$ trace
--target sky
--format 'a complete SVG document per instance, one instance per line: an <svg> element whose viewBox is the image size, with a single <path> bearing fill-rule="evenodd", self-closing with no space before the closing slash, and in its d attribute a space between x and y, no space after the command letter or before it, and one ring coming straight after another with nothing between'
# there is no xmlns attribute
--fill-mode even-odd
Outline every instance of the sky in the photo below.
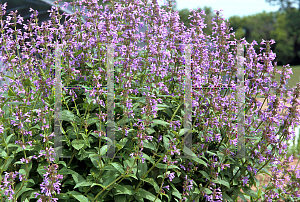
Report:
<svg viewBox="0 0 300 202"><path fill-rule="evenodd" d="M271 4L266 2L266 0L176 0L177 2L177 10L181 10L185 8L191 9L204 8L204 6L211 7L213 12L213 10L218 10L223 9L222 13L224 18L227 19L232 16L236 15L241 17L255 14L260 13L262 13L264 9L266 12L270 12L279 10L280 6L278 5L272 6L274 3ZM159 5L163 5L165 1L166 0L158 0ZM295 7L298 8L297 4Z"/></svg>

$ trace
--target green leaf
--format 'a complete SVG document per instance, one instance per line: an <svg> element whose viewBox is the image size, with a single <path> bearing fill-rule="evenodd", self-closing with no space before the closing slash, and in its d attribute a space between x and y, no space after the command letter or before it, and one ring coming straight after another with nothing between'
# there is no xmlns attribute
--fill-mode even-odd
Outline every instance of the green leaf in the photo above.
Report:
<svg viewBox="0 0 300 202"><path fill-rule="evenodd" d="M169 165L169 167L167 164L157 163L156 167L160 169L167 169L168 166L168 169L174 169L175 168L180 170L178 166L173 165Z"/></svg>
<svg viewBox="0 0 300 202"><path fill-rule="evenodd" d="M139 178L143 178L141 177L147 172L148 168L147 163L146 162L142 163L143 162L138 161L138 170L137 175Z"/></svg>
<svg viewBox="0 0 300 202"><path fill-rule="evenodd" d="M170 184L172 188L172 195L176 196L177 198L181 199L181 195L179 191L177 190L173 184L174 183L170 183Z"/></svg>
<svg viewBox="0 0 300 202"><path fill-rule="evenodd" d="M34 190L31 188L29 188L23 187L22 190L20 190L17 194L16 199L17 199L24 193L30 190Z"/></svg>
<svg viewBox="0 0 300 202"><path fill-rule="evenodd" d="M74 171L70 169L68 169L64 167L65 168L63 168L57 172L62 175L71 174L73 179L74 179L74 180L76 184L82 182L86 181L85 180L81 175ZM47 164L48 166L48 163Z"/></svg>
<svg viewBox="0 0 300 202"><path fill-rule="evenodd" d="M167 105L161 104L157 104L157 109L158 107L157 111L162 110L166 110L164 109L168 108L170 107Z"/></svg>
<svg viewBox="0 0 300 202"><path fill-rule="evenodd" d="M244 202L248 202L247 201L243 194L241 193L239 193L238 195Z"/></svg>
<svg viewBox="0 0 300 202"><path fill-rule="evenodd" d="M128 140L127 138L124 138L119 141L119 144L116 145L119 150L121 150L126 144Z"/></svg>
<svg viewBox="0 0 300 202"><path fill-rule="evenodd" d="M165 136L161 137L163 138L163 141L165 149L168 150L169 148L169 139Z"/></svg>
<svg viewBox="0 0 300 202"><path fill-rule="evenodd" d="M99 119L98 119L94 117L95 118L91 118L87 120L86 121L88 125L91 125L95 123L99 122ZM85 103L83 103L87 105L89 104ZM87 107L86 106L86 108L87 108Z"/></svg>
<svg viewBox="0 0 300 202"><path fill-rule="evenodd" d="M143 146L146 148L148 148L153 151L156 151L156 149L152 142L147 141L149 140L144 140L143 142Z"/></svg>
<svg viewBox="0 0 300 202"><path fill-rule="evenodd" d="M117 192L116 195L120 194L133 195L134 193L134 188L133 190L132 186L128 185L122 185L117 184L114 188L115 188Z"/></svg>
<svg viewBox="0 0 300 202"><path fill-rule="evenodd" d="M11 55L13 56L9 57L9 62L11 62L11 60L12 60L17 56L15 55Z"/></svg>
<svg viewBox="0 0 300 202"><path fill-rule="evenodd" d="M153 201L155 200L156 196L155 196L151 193L141 188L140 188L138 192L137 193L138 196L148 199L149 201ZM157 197L156 202L160 202L162 201L158 198Z"/></svg>
<svg viewBox="0 0 300 202"><path fill-rule="evenodd" d="M102 176L104 176L103 179L104 183L102 184L106 187L116 179L116 172L114 171L105 171L105 174Z"/></svg>
<svg viewBox="0 0 300 202"><path fill-rule="evenodd" d="M146 129L148 130L147 131L149 135L155 132L156 131L152 128L150 127Z"/></svg>
<svg viewBox="0 0 300 202"><path fill-rule="evenodd" d="M160 190L159 191L159 187L155 180L151 178L147 178L145 179L141 179L141 180L146 182L152 185L154 188L157 194Z"/></svg>
<svg viewBox="0 0 300 202"><path fill-rule="evenodd" d="M90 182L85 181L81 182L77 184L76 185L74 188L75 189L78 187L90 186L94 183Z"/></svg>
<svg viewBox="0 0 300 202"><path fill-rule="evenodd" d="M186 155L186 154L192 157L191 158L191 159L196 162L205 166L206 167L207 167L207 163L197 157L195 153L187 147L184 147L184 155Z"/></svg>
<svg viewBox="0 0 300 202"><path fill-rule="evenodd" d="M93 165L98 169L100 168L99 165L100 164L101 166L101 162L103 161L101 161L99 156L93 154L89 154L89 158L90 158Z"/></svg>
<svg viewBox="0 0 300 202"><path fill-rule="evenodd" d="M66 193L72 196L76 199L81 202L89 202L88 198L84 196L80 193L76 191L70 191Z"/></svg>
<svg viewBox="0 0 300 202"><path fill-rule="evenodd" d="M13 88L9 87L8 96L15 96L16 95L12 89Z"/></svg>
<svg viewBox="0 0 300 202"><path fill-rule="evenodd" d="M111 163L109 164L111 165L122 174L124 174L124 170L121 164L116 162Z"/></svg>
<svg viewBox="0 0 300 202"><path fill-rule="evenodd" d="M170 125L170 123L163 121L159 119L153 119L152 122L154 123L151 123L151 127L155 126L156 125L164 125L162 126Z"/></svg>
<svg viewBox="0 0 300 202"><path fill-rule="evenodd" d="M260 173L264 173L269 175L271 177L272 176L270 172L265 168L262 168L260 172Z"/></svg>
<svg viewBox="0 0 300 202"><path fill-rule="evenodd" d="M153 164L155 164L154 160L151 158L146 154L142 152L144 158L149 161Z"/></svg>
<svg viewBox="0 0 300 202"><path fill-rule="evenodd" d="M85 141L83 140L73 140L72 142L72 146L77 150L79 150L85 145Z"/></svg>
<svg viewBox="0 0 300 202"><path fill-rule="evenodd" d="M225 193L222 193L222 198L227 200L227 202L234 202L234 200Z"/></svg>
<svg viewBox="0 0 300 202"><path fill-rule="evenodd" d="M262 190L260 189L258 189L257 197L260 198L262 194Z"/></svg>
<svg viewBox="0 0 300 202"><path fill-rule="evenodd" d="M137 180L139 179L133 174L129 174L125 176L128 177L132 177Z"/></svg>
<svg viewBox="0 0 300 202"><path fill-rule="evenodd" d="M71 112L68 110L63 110L61 114L62 116L61 115L61 120L71 122L75 120L75 115Z"/></svg>
<svg viewBox="0 0 300 202"><path fill-rule="evenodd" d="M209 189L207 188L206 188L204 188L204 192L209 195L213 192Z"/></svg>
<svg viewBox="0 0 300 202"><path fill-rule="evenodd" d="M5 140L6 144L9 144L9 142L12 136L14 136L14 134L12 134L8 136Z"/></svg>
<svg viewBox="0 0 300 202"><path fill-rule="evenodd" d="M204 171L199 171L206 179L210 180L210 178L208 174Z"/></svg>
<svg viewBox="0 0 300 202"><path fill-rule="evenodd" d="M229 188L230 188L230 186L228 182L224 180L219 179L217 180L212 180L212 182L216 183L221 184Z"/></svg>
<svg viewBox="0 0 300 202"><path fill-rule="evenodd" d="M100 152L100 156L106 155L107 150L108 151L107 147L109 146L107 145L105 145L101 147Z"/></svg>
<svg viewBox="0 0 300 202"><path fill-rule="evenodd" d="M26 87L30 87L31 86L31 82L29 78L28 78L24 80L24 86Z"/></svg>
<svg viewBox="0 0 300 202"><path fill-rule="evenodd" d="M121 194L119 195L114 196L115 202L126 202L126 195Z"/></svg>
<svg viewBox="0 0 300 202"><path fill-rule="evenodd" d="M251 197L257 198L257 193L252 190L248 187L242 187L243 190L245 194L249 195L247 196L253 196Z"/></svg>
<svg viewBox="0 0 300 202"><path fill-rule="evenodd" d="M13 154L4 158L7 159L6 164L4 164L1 166L1 170L3 171L7 171L7 169L10 165L14 158L13 159Z"/></svg>
<svg viewBox="0 0 300 202"><path fill-rule="evenodd" d="M82 53L83 51L84 50L81 50L77 51L75 54L74 52L74 57L75 57Z"/></svg>
<svg viewBox="0 0 300 202"><path fill-rule="evenodd" d="M85 63L88 67L93 68L93 65L90 63Z"/></svg>

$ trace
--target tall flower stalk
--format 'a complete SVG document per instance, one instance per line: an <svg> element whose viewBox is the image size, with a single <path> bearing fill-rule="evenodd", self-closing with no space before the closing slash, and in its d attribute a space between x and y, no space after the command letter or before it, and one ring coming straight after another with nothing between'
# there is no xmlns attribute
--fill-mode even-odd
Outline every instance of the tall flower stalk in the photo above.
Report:
<svg viewBox="0 0 300 202"><path fill-rule="evenodd" d="M53 6L50 12L51 20L38 25L38 12L34 10L28 23L24 25L24 34L16 25L22 25L22 17L11 11L6 20L2 19L6 4L2 5L0 33L1 59L6 66L6 70L12 72L11 83L1 88L0 104L2 109L0 123L1 150L3 163L0 174L5 173L1 188L9 199L18 200L18 192L29 187L39 201L57 201L56 195L76 198L79 194L85 201L110 200L117 193L128 194L126 200L131 201L145 196L148 200L162 201L169 197L175 197L180 201L221 200L236 199L242 187L246 189L256 184L254 175L261 173L262 169L268 165L286 158L287 146L283 141L293 138L288 128L299 124L299 83L294 89L284 89L284 85L292 72L287 64L281 72L276 69L275 55L269 47L275 40L262 41L260 45L266 45L257 55L253 47L257 42L248 43L245 39L234 39L234 33L230 33L229 23L216 11L217 16L213 20L213 36L207 36L202 30L205 26L204 21L205 11L193 10L191 16L191 28L186 28L179 20L178 12L161 9L156 1L128 0L112 1L111 5L103 7L98 5L98 1L80 0L64 4L81 8L74 13L59 15L59 6ZM71 85L99 87L89 90L62 92L66 107L62 108L65 123L61 127L66 139L66 150L72 156L68 162L55 160L52 146L53 126L53 114L54 96L52 92L55 87L53 52L55 42L62 44L62 83L64 87ZM105 134L107 91L100 87L107 85L106 64L106 48L108 44L115 44L114 62L116 83L115 88L116 111L121 115L116 124L116 145L118 149L115 153L127 159L103 159L97 158L105 153L105 146L100 143L108 139ZM243 44L246 48L244 61L246 106L245 113L245 143L248 159L233 158L237 134L236 119L239 110L234 98L236 85L234 78L237 71L237 44ZM184 159L179 156L183 153L184 98L185 72L184 46L189 43L192 48L191 66L192 70L192 111L193 147L190 152L199 158ZM291 182L287 188L280 186L275 175L272 182L281 193L275 194L266 187L265 193L249 194L253 200L270 200L291 195L298 197L297 189L300 185ZM35 178L40 184L29 185L26 180L35 177L30 174L32 167L34 155L38 155L38 163L48 162L43 179ZM220 92L215 86L220 84L224 74L230 74L230 79L226 81L228 88ZM17 174L14 169L25 170L21 175L19 189L15 191L14 180ZM81 170L74 171L79 161L85 166L90 175L80 176ZM136 33L139 27L148 25L146 33ZM264 83L270 83L270 87L276 88L274 96L270 92L270 88L264 87ZM258 94L267 97L263 103L256 100ZM150 179L160 176L160 187ZM276 73L283 75L279 84L275 81ZM140 49L137 45L137 41L146 43L146 47ZM298 179L295 169L291 174L290 179ZM63 175L59 172L72 173L75 177L73 183L69 174ZM268 99L268 109L262 110L263 104ZM64 16L68 19L61 26L60 19ZM207 51L209 40L214 51ZM87 16L86 23L82 23L82 14ZM0 72L0 79L5 78L4 74ZM82 100L77 106L75 100ZM20 162L13 162L17 156ZM286 115L279 114L285 109ZM72 192L75 184L77 190ZM179 194L178 187L183 188ZM89 13L83 12L86 7ZM94 123L94 128L88 128ZM66 187L60 187L64 182ZM287 102L292 106L286 107Z"/></svg>

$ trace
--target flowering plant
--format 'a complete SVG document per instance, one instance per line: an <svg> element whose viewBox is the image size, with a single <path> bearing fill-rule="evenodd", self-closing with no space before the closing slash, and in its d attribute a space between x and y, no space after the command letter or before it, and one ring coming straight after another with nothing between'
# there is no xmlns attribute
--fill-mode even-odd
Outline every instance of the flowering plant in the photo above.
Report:
<svg viewBox="0 0 300 202"><path fill-rule="evenodd" d="M38 12L34 10L29 23L23 26L27 32L23 33L17 28L17 24L22 25L22 17L11 11L5 25L1 17L1 51L6 53L1 59L12 73L10 85L2 87L0 131L1 171L1 199L28 201L35 199L46 201L141 201L145 199L156 202L163 201L234 201L238 198L260 201L271 201L276 198L299 197L296 189L300 185L291 182L286 189L278 185L279 178L275 178L267 188L259 188L258 194L250 190L251 185L260 186L254 175L265 172L270 163L281 169L280 161L285 158L287 145L282 141L293 137L287 129L299 123L299 113L296 109L299 103L299 84L293 89L282 89L291 71L285 65L282 72L273 67L274 54L269 45L276 42L262 40L261 45L266 45L266 52L257 55L253 49L254 41L250 45L244 40L227 41L235 35L230 33L229 24L220 15L219 10L213 21L213 36L206 36L202 31L205 26L203 16L205 12L192 11L192 28L188 29L179 20L178 12L161 9L155 1L151 3L139 0L122 0L113 2L111 6L100 7L97 0L80 0L69 4L81 8L73 14L64 14L67 19L63 27L60 23L59 7L54 5L49 13L52 20L38 25ZM62 44L62 86L97 86L98 89L88 90L84 88L78 90L62 88L63 104L62 109L63 155L72 157L68 160L58 158L53 147L54 127L54 77L53 49L56 42ZM246 56L242 63L245 67L245 78L253 77L245 80L245 135L246 157L234 159L236 138L236 118L238 110L234 96L236 84L232 79L237 72L237 42L246 46ZM105 134L108 121L106 108L109 104L107 91L102 90L104 85L109 83L106 73L108 66L106 49L111 44L115 44L114 61L116 83L115 88L115 118L116 128L114 145L118 148L113 158L98 158L104 155L107 148L105 144L109 139ZM188 62L183 56L185 48L183 44L191 44L192 86L199 88L192 91L192 146L188 153L192 158L185 159L181 156L184 152L184 131L182 127L185 120L184 104L184 67ZM221 90L212 88L221 83L221 76L225 74L231 74L228 83L231 88ZM268 110L261 110L262 103L255 99L258 93L270 99ZM142 20L150 27L145 33L135 33L138 27L144 24ZM263 86L267 81L276 89L276 95L270 95L270 89ZM81 18L84 8L88 9L88 20L83 24ZM208 52L206 42L211 39L215 51ZM144 41L147 45L142 50L136 46L137 41ZM279 85L274 79L276 74L284 74ZM291 106L287 107L280 101L278 96L289 102ZM290 179L299 179L294 170L290 175ZM4 16L6 4L3 4L0 16ZM286 109L287 116L280 115L281 109ZM19 181L14 180L19 174ZM233 46L232 52L228 49Z"/></svg>

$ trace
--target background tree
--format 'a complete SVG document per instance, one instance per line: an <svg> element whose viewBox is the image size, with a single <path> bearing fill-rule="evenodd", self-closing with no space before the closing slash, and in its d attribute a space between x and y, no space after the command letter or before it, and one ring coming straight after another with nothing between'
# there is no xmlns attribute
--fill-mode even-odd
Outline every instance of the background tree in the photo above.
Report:
<svg viewBox="0 0 300 202"><path fill-rule="evenodd" d="M290 51L290 55L291 59L288 60L291 65L299 65L300 63L300 11L300 0L265 0L272 5L277 4L281 5L279 11L285 13L285 21L283 30L284 29L285 30L284 34L281 34L281 38L283 36L287 37L288 45L293 47L283 47L282 45L282 49L278 52L278 54L284 50L288 49ZM293 3L296 3L298 5L298 9L292 6ZM280 35L277 31L277 35ZM280 39L283 40L282 38Z"/></svg>

